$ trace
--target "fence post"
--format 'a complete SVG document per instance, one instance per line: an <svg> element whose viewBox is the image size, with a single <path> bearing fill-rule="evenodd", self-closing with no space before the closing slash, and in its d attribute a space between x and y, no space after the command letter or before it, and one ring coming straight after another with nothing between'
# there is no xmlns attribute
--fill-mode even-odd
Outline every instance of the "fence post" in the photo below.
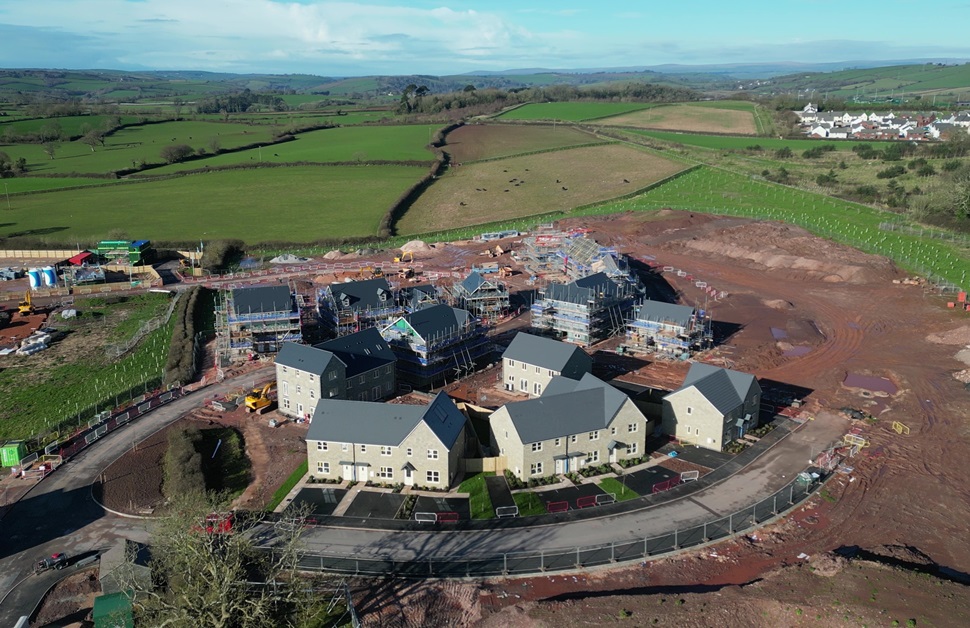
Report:
<svg viewBox="0 0 970 628"><path fill-rule="evenodd" d="M793 483L789 486L790 494L789 501L789 505L793 505L794 503L793 497L794 487L794 483Z"/></svg>
<svg viewBox="0 0 970 628"><path fill-rule="evenodd" d="M545 572L544 556L544 550L540 550L540 570L541 572Z"/></svg>
<svg viewBox="0 0 970 628"><path fill-rule="evenodd" d="M503 553L503 575L508 575L507 554L508 553Z"/></svg>
<svg viewBox="0 0 970 628"><path fill-rule="evenodd" d="M355 575L359 575L360 574L359 563L359 558L355 560ZM322 558L321 561L322 563Z"/></svg>
<svg viewBox="0 0 970 628"><path fill-rule="evenodd" d="M733 513L729 515L729 534L733 534L734 533L733 520Z"/></svg>
<svg viewBox="0 0 970 628"><path fill-rule="evenodd" d="M774 516L778 514L777 499L777 494L773 496L773 508L772 512Z"/></svg>
<svg viewBox="0 0 970 628"><path fill-rule="evenodd" d="M611 564L616 562L615 553L615 542L614 540L611 544L611 555L610 560Z"/></svg>
<svg viewBox="0 0 970 628"><path fill-rule="evenodd" d="M757 515L757 502L752 508L752 526L756 525L758 524Z"/></svg>
<svg viewBox="0 0 970 628"><path fill-rule="evenodd" d="M580 554L580 549L578 546L576 549L576 560L575 565L578 569L579 568L583 565L581 565Z"/></svg>
<svg viewBox="0 0 970 628"><path fill-rule="evenodd" d="M708 542L710 540L707 533L707 522L705 522L703 528L703 540L704 542Z"/></svg>
<svg viewBox="0 0 970 628"><path fill-rule="evenodd" d="M644 558L648 557L650 555L648 549L648 539L646 536L644 539L644 549L643 554Z"/></svg>
<svg viewBox="0 0 970 628"><path fill-rule="evenodd" d="M675 528L674 535L674 542L673 549L679 549L679 540L678 538L679 534L679 530Z"/></svg>

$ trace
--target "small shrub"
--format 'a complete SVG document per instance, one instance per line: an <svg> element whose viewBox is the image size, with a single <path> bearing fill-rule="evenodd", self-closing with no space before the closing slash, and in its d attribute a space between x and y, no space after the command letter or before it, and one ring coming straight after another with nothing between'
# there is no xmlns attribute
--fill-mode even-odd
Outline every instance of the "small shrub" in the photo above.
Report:
<svg viewBox="0 0 970 628"><path fill-rule="evenodd" d="M621 609L619 613L619 617L622 619L628 618L632 616L633 612L626 609Z"/></svg>
<svg viewBox="0 0 970 628"><path fill-rule="evenodd" d="M774 153L776 158L781 159L791 158L793 154L790 148L787 146L777 150Z"/></svg>
<svg viewBox="0 0 970 628"><path fill-rule="evenodd" d="M960 169L961 163L957 160L949 160L943 163L942 169L947 172L951 172Z"/></svg>
<svg viewBox="0 0 970 628"><path fill-rule="evenodd" d="M916 172L917 176L924 177L932 176L936 174L935 168L930 164L925 164L919 168Z"/></svg>

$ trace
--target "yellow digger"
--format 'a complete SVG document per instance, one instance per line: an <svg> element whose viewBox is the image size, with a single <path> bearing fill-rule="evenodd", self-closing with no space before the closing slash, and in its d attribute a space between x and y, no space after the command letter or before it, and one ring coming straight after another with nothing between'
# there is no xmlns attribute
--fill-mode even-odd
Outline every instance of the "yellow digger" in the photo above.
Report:
<svg viewBox="0 0 970 628"><path fill-rule="evenodd" d="M276 382L271 382L260 388L255 388L246 396L245 400L246 412L251 413L262 414L271 408L273 400L270 396L271 391L275 390L276 386Z"/></svg>
<svg viewBox="0 0 970 628"><path fill-rule="evenodd" d="M31 292L29 290L25 292L24 298L18 305L19 314L22 316L29 316L35 313L35 309L33 305L32 300Z"/></svg>
<svg viewBox="0 0 970 628"><path fill-rule="evenodd" d="M402 264L409 263L413 263L414 259L413 252L409 251L405 251L399 255L395 256L393 260L395 264L396 263Z"/></svg>

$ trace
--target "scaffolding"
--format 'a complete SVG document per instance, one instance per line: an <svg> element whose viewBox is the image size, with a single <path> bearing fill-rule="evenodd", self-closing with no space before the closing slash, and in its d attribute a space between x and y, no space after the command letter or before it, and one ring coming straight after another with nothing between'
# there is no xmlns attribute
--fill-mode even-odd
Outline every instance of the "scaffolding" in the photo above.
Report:
<svg viewBox="0 0 970 628"><path fill-rule="evenodd" d="M627 324L626 335L626 343L632 350L645 353L654 352L663 353L685 358L710 347L713 343L712 322L708 312L694 307L646 301L634 309L634 315Z"/></svg>
<svg viewBox="0 0 970 628"><path fill-rule="evenodd" d="M539 227L533 236L523 239L522 253L526 270L533 276L563 276L569 280L576 280L598 273L603 273L615 281L638 284L638 280L631 270L626 256L618 253L613 247L605 246L586 236L588 230L579 229L568 232L557 231L551 223Z"/></svg>
<svg viewBox="0 0 970 628"><path fill-rule="evenodd" d="M486 337L487 327L479 323L472 315L463 323L443 329L428 338L422 338L403 317L383 330L382 334L397 358L397 368L400 381L419 389L432 388L450 381L455 381L474 372L482 361L489 357L493 351L492 343Z"/></svg>
<svg viewBox="0 0 970 628"><path fill-rule="evenodd" d="M235 290L222 290L217 294L215 311L217 338L217 351L222 360L230 362L253 353L270 354L277 353L285 342L302 342L304 321L310 322L313 317L313 308L306 306L303 296L295 292L291 284L285 287L289 292L289 309L284 309L282 303L269 306L277 309L271 309L240 305L236 301Z"/></svg>
<svg viewBox="0 0 970 628"><path fill-rule="evenodd" d="M334 294L348 286L344 284L334 284L318 290L316 301L318 314L325 332L330 337L340 337L372 327L383 327L408 311L402 302L389 290L384 300L376 299L381 304L365 303L358 305L344 305Z"/></svg>
<svg viewBox="0 0 970 628"><path fill-rule="evenodd" d="M578 280L568 284L551 283L539 291L539 297L531 307L532 327L542 333L549 333L565 341L587 346L623 332L637 297L637 290L633 284L615 282L604 275L598 274L584 278L592 281Z"/></svg>
<svg viewBox="0 0 970 628"><path fill-rule="evenodd" d="M509 294L507 287L504 283L487 279L473 270L466 279L452 286L452 293L457 307L466 310L488 322L499 318L507 313L510 307Z"/></svg>

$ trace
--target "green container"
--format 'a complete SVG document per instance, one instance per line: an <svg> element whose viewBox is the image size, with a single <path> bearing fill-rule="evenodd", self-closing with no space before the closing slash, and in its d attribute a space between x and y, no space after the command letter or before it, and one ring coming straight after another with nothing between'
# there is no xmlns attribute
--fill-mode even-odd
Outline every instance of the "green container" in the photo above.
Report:
<svg viewBox="0 0 970 628"><path fill-rule="evenodd" d="M27 452L25 443L22 441L9 441L0 446L0 466L5 467L13 467L19 465L21 459L25 457Z"/></svg>

